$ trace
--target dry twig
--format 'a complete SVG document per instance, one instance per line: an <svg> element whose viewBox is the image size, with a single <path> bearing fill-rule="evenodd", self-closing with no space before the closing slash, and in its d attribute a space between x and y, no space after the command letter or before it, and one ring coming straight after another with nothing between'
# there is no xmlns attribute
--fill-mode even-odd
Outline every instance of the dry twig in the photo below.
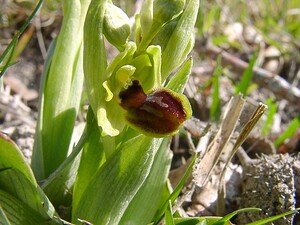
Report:
<svg viewBox="0 0 300 225"><path fill-rule="evenodd" d="M253 70L253 81L262 87L266 88L270 90L278 97L283 98L293 104L297 106L300 111L300 91L297 87L293 86L281 77L280 76L269 71L265 70L261 68L255 67ZM222 66L233 66L235 70L241 73L248 67L248 63L247 63L236 57L216 46L209 44L205 47L204 52L208 55L215 59L220 55L222 59ZM200 41L196 41L196 49L200 49L203 50L203 46Z"/></svg>

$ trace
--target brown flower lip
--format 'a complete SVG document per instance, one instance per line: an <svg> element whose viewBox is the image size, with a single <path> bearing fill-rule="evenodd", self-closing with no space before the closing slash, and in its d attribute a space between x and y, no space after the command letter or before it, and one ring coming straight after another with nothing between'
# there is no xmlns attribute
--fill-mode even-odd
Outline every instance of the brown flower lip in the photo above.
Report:
<svg viewBox="0 0 300 225"><path fill-rule="evenodd" d="M182 124L187 118L187 116L180 98L175 94L171 91L165 88L160 88L149 93L146 95L144 91L138 80L134 80L131 86L130 86L125 90L120 92L119 97L121 101L120 104L121 107L126 110L125 118L131 126L135 128L148 135L159 137L171 135L177 132L177 131Z"/></svg>

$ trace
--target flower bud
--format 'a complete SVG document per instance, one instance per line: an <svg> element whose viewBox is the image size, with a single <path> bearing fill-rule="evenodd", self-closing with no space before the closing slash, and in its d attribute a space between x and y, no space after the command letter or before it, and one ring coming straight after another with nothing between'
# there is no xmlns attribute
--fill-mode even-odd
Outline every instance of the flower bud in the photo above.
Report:
<svg viewBox="0 0 300 225"><path fill-rule="evenodd" d="M185 0L155 0L153 3L153 19L154 23L156 23L162 25L168 22L177 16L181 13L185 5Z"/></svg>
<svg viewBox="0 0 300 225"><path fill-rule="evenodd" d="M167 45L169 40L173 33L177 25L178 21L180 17L177 17L163 26L155 37L152 39L151 44L152 45L160 45L163 53Z"/></svg>
<svg viewBox="0 0 300 225"><path fill-rule="evenodd" d="M153 20L153 0L145 0L142 6L142 8L140 14L140 21L142 36L146 36L146 35L151 29L152 24Z"/></svg>
<svg viewBox="0 0 300 225"><path fill-rule="evenodd" d="M168 43L164 47L162 54L162 71L161 73L163 82L174 70L174 69L179 67L185 59L187 55L191 49L194 43L194 26L197 16L199 5L199 0L189 0L186 7L181 15L175 28L168 40Z"/></svg>
<svg viewBox="0 0 300 225"><path fill-rule="evenodd" d="M144 51L148 46L157 33L159 32L164 25L173 19L179 16L183 10L185 5L185 0L146 0L142 8L140 18L140 26L142 38L139 46L138 51Z"/></svg>
<svg viewBox="0 0 300 225"><path fill-rule="evenodd" d="M191 108L189 103L185 96L172 91L166 88L161 88L154 90L149 94L145 94L142 87L136 79L126 90L120 92L119 96L121 101L120 106L126 110L125 117L129 124L136 129L147 135L158 137L168 136L176 133L186 119L187 120L191 115Z"/></svg>
<svg viewBox="0 0 300 225"><path fill-rule="evenodd" d="M103 31L105 36L109 42L115 46L120 50L123 50L125 46L128 36L129 38L130 32L130 22L128 17L125 12L118 7L113 4L109 3L106 6L106 8L103 23Z"/></svg>

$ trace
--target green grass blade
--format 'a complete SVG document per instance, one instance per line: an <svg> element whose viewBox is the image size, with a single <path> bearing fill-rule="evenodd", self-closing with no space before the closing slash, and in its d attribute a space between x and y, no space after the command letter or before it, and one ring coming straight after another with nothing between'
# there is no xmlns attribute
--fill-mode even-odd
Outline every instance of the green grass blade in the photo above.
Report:
<svg viewBox="0 0 300 225"><path fill-rule="evenodd" d="M169 203L169 204L166 211L165 216L165 224L168 225L175 225L174 220L172 213L172 204L170 200Z"/></svg>
<svg viewBox="0 0 300 225"><path fill-rule="evenodd" d="M168 206L170 200L172 204L173 204L179 195L187 179L191 172L195 161L197 157L197 154L195 154L190 164L185 173L176 187L164 204L160 207L155 216L153 220L153 224L158 224L161 219L162 219L165 212Z"/></svg>
<svg viewBox="0 0 300 225"><path fill-rule="evenodd" d="M17 39L13 39L11 43L12 46L10 50L11 50L11 51L7 53L3 53L3 54L5 57L8 53L8 56L7 61L3 67L1 67L0 75L0 79L2 77L10 65L11 61L13 57L13 54L16 48L17 42L18 40Z"/></svg>
<svg viewBox="0 0 300 225"><path fill-rule="evenodd" d="M210 33L211 28L212 28L214 23L219 21L220 19L221 11L222 9L220 5L218 4L213 4L208 13L204 21L203 22L202 29L204 34L209 33ZM203 10L205 10L204 6L202 9ZM205 14L204 11L203 14Z"/></svg>
<svg viewBox="0 0 300 225"><path fill-rule="evenodd" d="M246 96L247 94L248 89L251 83L251 82L253 75L253 68L254 68L258 53L258 51L255 51L253 54L253 56L251 58L248 66L244 72L241 79L240 83L236 88L236 94L240 93L244 95L242 96Z"/></svg>
<svg viewBox="0 0 300 225"><path fill-rule="evenodd" d="M212 79L213 89L213 93L212 95L213 99L212 104L210 107L210 116L211 120L217 122L220 120L221 112L221 107L220 102L219 91L220 83L219 85L220 76L222 75L223 71L221 64L221 58L218 58L217 63Z"/></svg>
<svg viewBox="0 0 300 225"><path fill-rule="evenodd" d="M204 23L206 20L206 18L204 14L204 5L203 1L200 1L199 4L199 6L197 18L195 25L195 26L197 29L196 36L199 37L203 37L204 31Z"/></svg>
<svg viewBox="0 0 300 225"><path fill-rule="evenodd" d="M284 217L289 215L297 213L300 209L299 207L298 209L290 211L277 215L269 217L268 218L257 221L247 224L248 225L262 225L272 222L276 220Z"/></svg>
<svg viewBox="0 0 300 225"><path fill-rule="evenodd" d="M265 137L266 136L267 136L270 131L271 130L274 118L275 115L277 110L277 102L273 101L273 99L271 98L269 98L266 103L266 104L268 107L267 119L266 120L263 125L261 129L261 135Z"/></svg>
<svg viewBox="0 0 300 225"><path fill-rule="evenodd" d="M291 137L297 130L298 128L299 130L300 124L300 115L297 116L299 117L294 118L289 125L286 130L282 133L278 139L276 139L274 143L275 147L277 147L281 144L287 139Z"/></svg>
<svg viewBox="0 0 300 225"><path fill-rule="evenodd" d="M16 46L21 35L25 30L30 23L33 18L36 14L41 6L43 2L43 0L40 0L34 10L31 14L25 21L24 23L19 30L14 36L12 40L3 53L0 57L0 66L4 61L6 59L5 65L0 69L0 78L3 76L7 69L11 64L11 61L13 57Z"/></svg>
<svg viewBox="0 0 300 225"><path fill-rule="evenodd" d="M257 208L242 208L244 209L240 209L228 214L219 220L213 223L212 225L223 225L227 223L225 222L230 222L228 221L236 215L240 213L246 212L261 211L261 209Z"/></svg>
<svg viewBox="0 0 300 225"><path fill-rule="evenodd" d="M200 217L182 218L174 218L175 224L178 225L212 225L217 221L221 219L221 217L212 216L208 216L206 217ZM223 225L231 225L231 223L227 223L227 222Z"/></svg>

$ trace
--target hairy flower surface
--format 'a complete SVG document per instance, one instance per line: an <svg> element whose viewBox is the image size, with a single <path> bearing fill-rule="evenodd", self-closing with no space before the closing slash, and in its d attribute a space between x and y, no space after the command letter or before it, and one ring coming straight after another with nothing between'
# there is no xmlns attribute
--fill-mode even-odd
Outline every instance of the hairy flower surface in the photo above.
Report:
<svg viewBox="0 0 300 225"><path fill-rule="evenodd" d="M165 88L158 89L151 92L147 95L137 80L133 80L133 84L119 94L121 100L120 104L126 111L125 117L129 124L147 135L155 136L157 137L175 134L184 121L190 117L191 110L187 99L183 96Z"/></svg>

